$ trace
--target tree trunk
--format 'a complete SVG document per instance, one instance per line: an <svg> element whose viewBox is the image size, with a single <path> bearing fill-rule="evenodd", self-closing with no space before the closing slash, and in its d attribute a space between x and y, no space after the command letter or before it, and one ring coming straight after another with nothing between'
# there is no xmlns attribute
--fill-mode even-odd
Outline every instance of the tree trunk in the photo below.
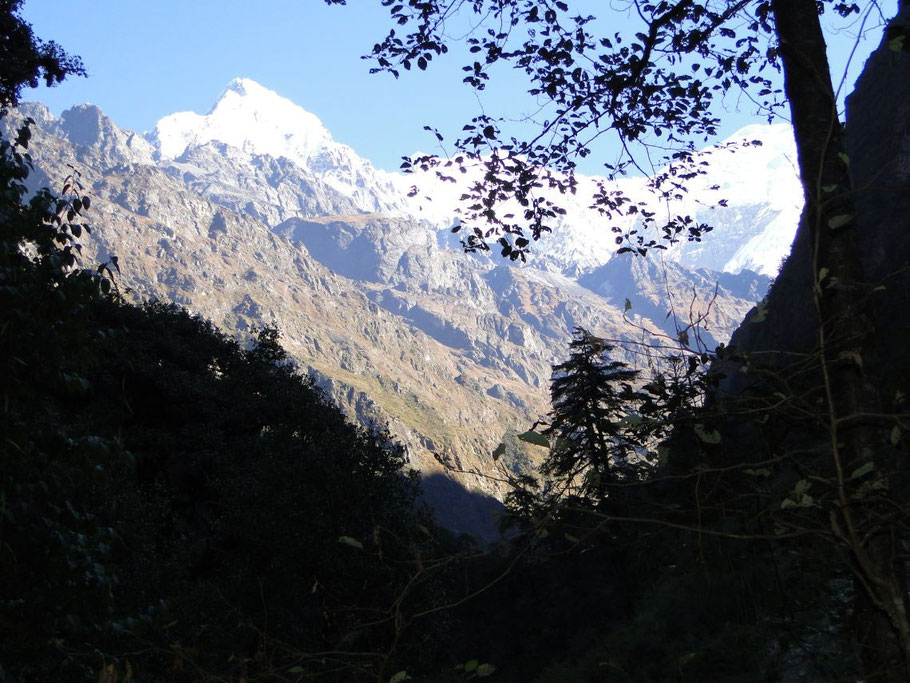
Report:
<svg viewBox="0 0 910 683"><path fill-rule="evenodd" d="M855 580L854 601L854 633L867 681L906 681L910 675L910 625L907 618L906 587L896 557L901 540L898 529L865 500L860 487L872 477L879 477L878 499L887 496L894 454L883 426L858 416L881 415L883 402L877 390L873 324L868 309L852 181L827 60L827 52L814 0L771 0L791 112L806 203L798 239L809 239L813 271L806 274L806 286L811 287L818 318L818 346L827 400L827 416L836 504L830 515L831 531L850 551ZM850 476L865 465L866 476Z"/></svg>

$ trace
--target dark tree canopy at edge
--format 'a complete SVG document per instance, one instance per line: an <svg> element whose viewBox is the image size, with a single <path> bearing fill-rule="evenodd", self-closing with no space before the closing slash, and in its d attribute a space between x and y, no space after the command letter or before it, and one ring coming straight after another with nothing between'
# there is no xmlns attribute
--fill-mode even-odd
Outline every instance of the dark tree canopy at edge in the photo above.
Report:
<svg viewBox="0 0 910 683"><path fill-rule="evenodd" d="M54 41L45 42L35 36L30 25L19 16L22 0L0 0L0 94L0 110L17 104L23 87L37 87L42 80L48 86L56 85L71 75L86 75L80 58L68 54Z"/></svg>

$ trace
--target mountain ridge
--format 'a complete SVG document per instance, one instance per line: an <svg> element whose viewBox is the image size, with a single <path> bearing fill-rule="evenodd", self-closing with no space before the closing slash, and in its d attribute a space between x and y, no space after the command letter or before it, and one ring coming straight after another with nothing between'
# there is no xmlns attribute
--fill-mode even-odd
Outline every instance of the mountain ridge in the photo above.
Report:
<svg viewBox="0 0 910 683"><path fill-rule="evenodd" d="M230 82L205 116L186 111L164 117L146 137L158 151L159 159L177 160L190 147L217 141L252 154L282 158L321 174L323 181L342 194L347 194L361 211L389 212L427 221L438 229L449 228L457 216L462 186L438 179L432 172L397 174L379 170L349 147L334 140L322 120L291 101L249 79L237 78ZM698 243L681 243L670 248L670 257L688 266L731 272L747 268L772 277L789 250L802 204L802 194L796 173L794 144L788 124L751 124L697 154L695 161L708 160L707 173L688 182L692 189L674 207L729 230L731 223L742 227L732 239L715 231L710 250ZM580 175L577 195L556 198L570 213L533 257L543 267L555 267L565 273L590 270L606 263L615 253L614 235L604 228L604 218L589 206L597 184L607 179ZM611 183L635 200L656 207L656 198L647 192L643 178L629 177ZM751 209L741 217L722 207L709 209L712 199L723 199L734 206ZM409 200L405 197L412 185L427 201ZM717 242L723 240L724 248L718 250ZM758 143L732 147L737 143Z"/></svg>
<svg viewBox="0 0 910 683"><path fill-rule="evenodd" d="M240 337L265 324L280 327L287 350L351 416L366 425L384 425L406 446L411 464L429 477L445 473L440 461L455 469L466 488L499 498L504 492L490 453L509 430L522 431L547 409L551 365L562 360L574 328L580 325L607 339L640 338L644 327L672 335L673 321L634 310L627 317L619 297L609 300L575 279L553 270L514 266L463 253L443 242L447 231L400 212L367 212L309 168L210 140L184 150L179 160L156 159L152 145L135 133L122 130L97 108L81 104L55 120L41 105L25 105L17 114L36 119L32 149L39 182L59 188L70 163L76 165L92 201L91 217L99 227L86 242L86 259L106 260L116 252L133 298L175 301ZM716 301L698 303L712 309L712 334L728 335L755 301L734 295L730 287ZM496 532L494 520L478 528L478 511L439 510L449 527L489 536ZM660 293L666 282L629 283L629 289ZM644 363L636 354L622 352L629 363ZM657 270L641 276L662 279Z"/></svg>

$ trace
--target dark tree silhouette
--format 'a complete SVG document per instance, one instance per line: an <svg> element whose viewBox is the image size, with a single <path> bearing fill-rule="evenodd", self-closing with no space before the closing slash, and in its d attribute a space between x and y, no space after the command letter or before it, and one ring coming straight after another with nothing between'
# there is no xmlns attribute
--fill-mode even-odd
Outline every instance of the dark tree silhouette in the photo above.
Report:
<svg viewBox="0 0 910 683"><path fill-rule="evenodd" d="M35 37L30 25L19 16L22 0L0 0L0 75L0 110L17 104L23 87L37 87L42 80L49 86L60 83L68 76L86 74L80 58L68 54L54 41L45 42Z"/></svg>
<svg viewBox="0 0 910 683"><path fill-rule="evenodd" d="M636 455L642 454L644 450L630 419L645 397L631 388L639 373L623 363L608 358L613 347L579 327L570 346L570 357L564 362L555 366L551 389L552 409L549 426L544 433L551 439L551 450L541 469L544 474L567 480L583 477L582 496L596 503L609 495L610 485L634 475Z"/></svg>

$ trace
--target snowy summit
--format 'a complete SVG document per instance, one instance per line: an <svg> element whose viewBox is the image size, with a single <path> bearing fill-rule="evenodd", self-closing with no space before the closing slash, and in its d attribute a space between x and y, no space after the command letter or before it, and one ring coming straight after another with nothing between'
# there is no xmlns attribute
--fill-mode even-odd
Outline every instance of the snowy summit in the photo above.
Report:
<svg viewBox="0 0 910 683"><path fill-rule="evenodd" d="M163 158L177 158L189 147L217 140L252 154L265 154L278 158L283 156L305 166L312 157L335 143L327 129L317 117L287 99L249 79L238 78L231 81L208 113L204 116L193 112L182 112L169 115L160 120L151 136Z"/></svg>
<svg viewBox="0 0 910 683"><path fill-rule="evenodd" d="M365 211L395 211L401 207L401 188L396 176L374 168L370 162L360 157L348 146L335 141L320 119L288 99L247 78L236 78L230 82L208 113L180 112L162 118L148 137L162 160L176 160L189 149L212 142L222 143L238 149L247 154L284 158L315 175L334 189L351 198Z"/></svg>

